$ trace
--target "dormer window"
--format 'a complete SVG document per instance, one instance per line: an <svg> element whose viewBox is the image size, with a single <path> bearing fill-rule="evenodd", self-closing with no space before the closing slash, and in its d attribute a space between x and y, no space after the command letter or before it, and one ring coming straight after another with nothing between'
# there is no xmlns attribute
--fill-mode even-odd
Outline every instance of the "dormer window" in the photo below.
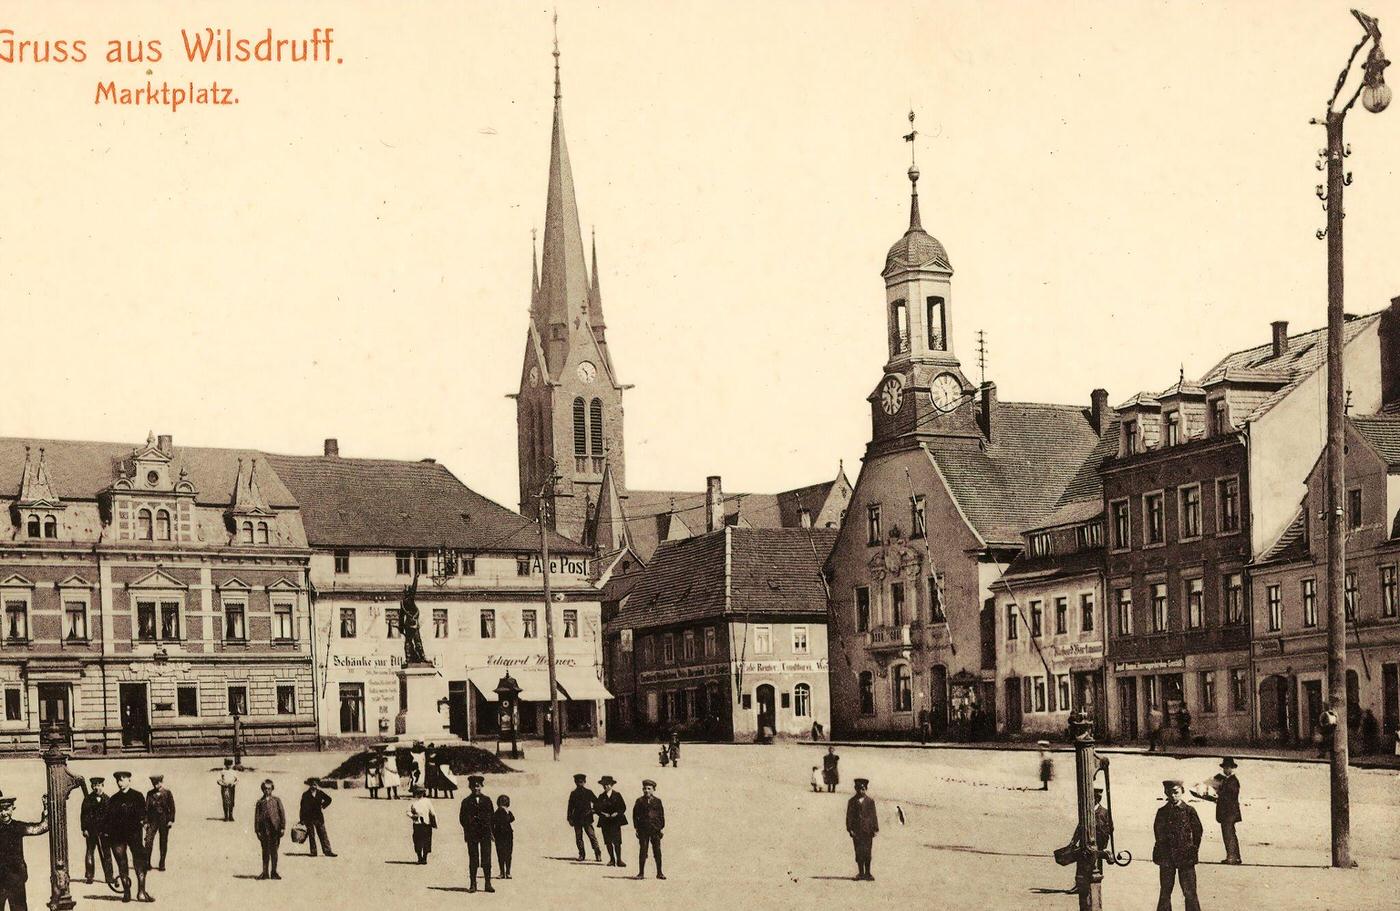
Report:
<svg viewBox="0 0 1400 911"><path fill-rule="evenodd" d="M1137 452L1139 448L1139 430L1137 420L1127 420L1122 423L1124 455L1131 455Z"/></svg>
<svg viewBox="0 0 1400 911"><path fill-rule="evenodd" d="M32 514L28 517L27 524L27 534L29 538L41 538L41 524L38 516Z"/></svg>
<svg viewBox="0 0 1400 911"><path fill-rule="evenodd" d="M1052 551L1051 536L1049 533L1038 533L1030 536L1030 548L1032 556L1037 557L1041 557L1050 555Z"/></svg>
<svg viewBox="0 0 1400 911"><path fill-rule="evenodd" d="M138 511L137 522L137 538L140 540L152 540L153 536L153 527L151 510L144 508Z"/></svg>
<svg viewBox="0 0 1400 911"><path fill-rule="evenodd" d="M56 518L52 516L47 516L43 522L44 538L49 539L56 539L58 536L58 528Z"/></svg>
<svg viewBox="0 0 1400 911"><path fill-rule="evenodd" d="M1177 446L1181 441L1181 413L1178 411L1172 411L1164 415L1165 439L1165 446Z"/></svg>
<svg viewBox="0 0 1400 911"><path fill-rule="evenodd" d="M269 544L269 527L267 523L261 521L257 523L257 543L262 544Z"/></svg>
<svg viewBox="0 0 1400 911"><path fill-rule="evenodd" d="M252 522L245 520L242 524L242 543L250 545L254 543L254 527Z"/></svg>
<svg viewBox="0 0 1400 911"><path fill-rule="evenodd" d="M1211 433L1214 436L1224 435L1230 431L1227 402L1222 398L1213 401L1210 407Z"/></svg>

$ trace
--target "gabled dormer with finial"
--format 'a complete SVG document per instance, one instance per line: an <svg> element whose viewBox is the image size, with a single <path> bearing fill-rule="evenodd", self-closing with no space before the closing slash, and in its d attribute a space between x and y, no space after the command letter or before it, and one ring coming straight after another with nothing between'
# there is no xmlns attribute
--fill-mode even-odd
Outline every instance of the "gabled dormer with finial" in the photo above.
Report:
<svg viewBox="0 0 1400 911"><path fill-rule="evenodd" d="M60 540L66 537L62 517L66 506L57 494L45 460L45 450L41 447L36 451L26 445L26 455L18 497L12 507L12 519L15 529L13 538L29 540Z"/></svg>
<svg viewBox="0 0 1400 911"><path fill-rule="evenodd" d="M184 467L175 467L172 436L163 435L158 438L152 432L144 445L134 449L130 458L117 463L114 482L105 493L117 541L187 543L195 540L195 488Z"/></svg>
<svg viewBox="0 0 1400 911"><path fill-rule="evenodd" d="M229 535L229 544L253 545L273 543L276 513L269 505L260 488L258 477L258 460L254 458L246 460L239 458L234 491L225 517Z"/></svg>

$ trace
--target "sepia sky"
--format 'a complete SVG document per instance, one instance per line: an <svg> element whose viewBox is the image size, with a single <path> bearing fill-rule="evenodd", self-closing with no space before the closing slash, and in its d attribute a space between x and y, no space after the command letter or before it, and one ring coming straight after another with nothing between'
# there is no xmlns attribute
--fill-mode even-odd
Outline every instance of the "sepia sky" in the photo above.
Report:
<svg viewBox="0 0 1400 911"><path fill-rule="evenodd" d="M1313 126L1360 31L1345 3L608 2L559 3L565 121L583 228L596 226L610 348L626 393L628 486L701 489L707 474L722 474L727 491L772 491L830 478L842 458L854 482L885 354L882 264L908 222L908 108L917 109L922 221L952 259L954 347L975 382L977 330L987 333L988 373L1003 400L1085 403L1103 385L1114 403L1204 371L1225 351L1266 342L1274 318L1301 332L1325 321L1325 250L1314 160L1324 134ZM550 6L500 3L34 3L0 7L0 25L22 38L87 39L85 64L0 64L0 300L6 344L0 434L128 441L171 432L178 443L314 453L333 435L345 456L436 457L482 493L517 507L515 406L529 300L531 228L543 226L552 97ZM1378 311L1400 290L1400 107L1375 117L1357 107L1349 119L1348 311ZM190 64L181 60L179 30L207 26L295 38L331 26L342 65ZM141 86L148 80L233 86L239 105L168 110L93 104L98 81ZM105 64L100 58L106 38L160 38L167 56L157 64ZM1368 6L1400 48L1400 2Z"/></svg>

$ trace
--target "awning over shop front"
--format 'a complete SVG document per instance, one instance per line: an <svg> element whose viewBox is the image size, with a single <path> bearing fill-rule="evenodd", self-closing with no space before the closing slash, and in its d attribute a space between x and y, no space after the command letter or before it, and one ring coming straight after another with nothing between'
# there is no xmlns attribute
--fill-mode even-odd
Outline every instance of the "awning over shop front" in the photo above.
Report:
<svg viewBox="0 0 1400 911"><path fill-rule="evenodd" d="M588 701L613 698L596 675L595 671L590 667L580 668L571 668L563 667L556 671L557 684L567 693L567 698L573 701Z"/></svg>
<svg viewBox="0 0 1400 911"><path fill-rule="evenodd" d="M545 702L549 701L549 686L547 669L541 668L530 668L510 667L509 674L521 688L520 701ZM492 702L498 701L496 689L506 672L506 668L489 667L469 669L466 676L485 699Z"/></svg>

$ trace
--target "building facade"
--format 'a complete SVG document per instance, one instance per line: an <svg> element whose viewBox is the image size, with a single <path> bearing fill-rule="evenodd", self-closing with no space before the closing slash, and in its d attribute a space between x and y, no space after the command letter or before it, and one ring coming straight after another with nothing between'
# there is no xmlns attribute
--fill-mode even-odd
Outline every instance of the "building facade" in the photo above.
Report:
<svg viewBox="0 0 1400 911"><path fill-rule="evenodd" d="M1345 609L1348 616L1346 702L1353 749L1372 753L1391 743L1400 724L1400 594L1397 590L1400 567L1400 410L1347 420L1345 532ZM1325 504L1327 495L1325 459L1320 459L1308 479L1307 493L1289 529L1252 567L1254 687L1258 695L1257 736L1265 743L1310 743L1320 736L1317 719L1328 704L1328 632Z"/></svg>
<svg viewBox="0 0 1400 911"><path fill-rule="evenodd" d="M401 607L406 589L415 584L424 654L439 668L438 705L440 739L494 739L498 730L496 686L508 670L521 687L520 730L526 736L548 736L549 668L538 525L468 489L445 468L428 459L420 462L341 458L337 441L329 441L322 457L272 455L267 458L303 506L315 607L317 698L324 742L340 745L370 742L399 734L396 720L405 703L398 672L404 660ZM602 737L605 722L600 599L590 579L589 552L584 546L550 533L550 567L556 674L563 736Z"/></svg>
<svg viewBox="0 0 1400 911"><path fill-rule="evenodd" d="M0 483L11 531L0 548L0 597L5 623L0 643L0 686L4 703L0 750L32 751L39 747L41 729L53 725L70 735L74 748L91 751L229 749L237 720L247 747L308 748L316 745L316 703L313 697L313 646L306 574L309 555L298 505L257 452L173 446L172 437L152 437L141 446L54 440L0 439Z"/></svg>
<svg viewBox="0 0 1400 911"><path fill-rule="evenodd" d="M833 731L839 736L908 735L926 714L937 737L990 735L996 719L995 583L1022 548L1021 531L1048 513L1099 438L1089 408L999 402L992 382L976 388L966 378L953 351L952 268L944 247L921 227L916 169L910 168L912 187L909 229L890 249L882 274L885 283L884 322L889 356L871 395L872 433L827 570L831 583L829 625Z"/></svg>
<svg viewBox="0 0 1400 911"><path fill-rule="evenodd" d="M687 737L748 742L758 739L810 736L814 722L829 727L825 585L820 572L835 532L815 529L746 529L720 525L716 531L662 544L608 626L609 688L615 695L613 733L622 738L649 738L677 730Z"/></svg>

